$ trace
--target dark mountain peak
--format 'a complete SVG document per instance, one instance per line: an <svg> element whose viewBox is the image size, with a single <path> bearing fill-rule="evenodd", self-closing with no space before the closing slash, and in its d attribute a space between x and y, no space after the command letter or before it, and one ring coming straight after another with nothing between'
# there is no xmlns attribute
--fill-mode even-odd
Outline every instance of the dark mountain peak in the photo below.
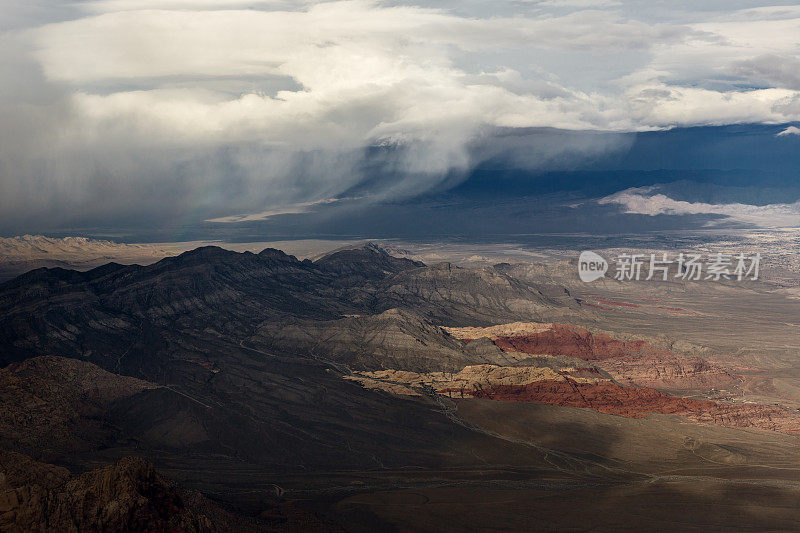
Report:
<svg viewBox="0 0 800 533"><path fill-rule="evenodd" d="M210 245L196 248L185 252L176 257L177 259L198 258L211 259L243 255L236 252L219 247L219 246Z"/></svg>
<svg viewBox="0 0 800 533"><path fill-rule="evenodd" d="M86 272L85 273L87 279L94 279L102 277L111 274L115 273L130 267L114 262L110 262L108 263L97 267Z"/></svg>
<svg viewBox="0 0 800 533"><path fill-rule="evenodd" d="M315 261L320 264L353 261L373 261L377 260L390 261L399 264L409 265L415 267L424 266L424 263L406 258L398 257L392 253L394 250L383 246L378 243L373 242L369 242L362 245L340 249L330 253Z"/></svg>
<svg viewBox="0 0 800 533"><path fill-rule="evenodd" d="M362 249L366 251L371 251L381 255L392 255L389 250L389 249L375 242L368 242L357 248L358 249Z"/></svg>
<svg viewBox="0 0 800 533"><path fill-rule="evenodd" d="M326 254L317 260L317 262L322 262L334 260L346 257L354 257L359 256L364 257L368 257L372 255L386 256L390 255L385 249L378 244L373 242L369 242L364 244L342 247Z"/></svg>
<svg viewBox="0 0 800 533"><path fill-rule="evenodd" d="M66 269L59 267L52 268L42 267L27 272L0 285L9 287L14 286L19 287L38 283L51 284L62 282L67 283L79 283L84 281L84 274L75 270Z"/></svg>
<svg viewBox="0 0 800 533"><path fill-rule="evenodd" d="M405 258L396 257L390 254L382 247L375 243L369 243L357 247L344 249L332 252L319 259L314 263L319 267L340 275L357 276L372 279L377 279L406 270L425 266L424 263Z"/></svg>
<svg viewBox="0 0 800 533"><path fill-rule="evenodd" d="M216 263L220 262L250 264L254 266L264 261L271 263L300 264L299 260L295 256L289 255L280 250L272 248L266 248L256 255L249 251L241 253L216 246L204 246L183 253L178 256L164 259L160 263L183 266L204 263Z"/></svg>
<svg viewBox="0 0 800 533"><path fill-rule="evenodd" d="M267 248L263 250L258 254L259 258L277 261L291 262L294 263L299 262L296 256L287 254L281 250L273 248Z"/></svg>
<svg viewBox="0 0 800 533"><path fill-rule="evenodd" d="M204 264L218 263L242 260L248 256L255 257L251 254L244 254L212 245L210 246L203 246L184 252L179 255L171 257L167 257L147 268L154 271L171 270L175 268L192 267Z"/></svg>

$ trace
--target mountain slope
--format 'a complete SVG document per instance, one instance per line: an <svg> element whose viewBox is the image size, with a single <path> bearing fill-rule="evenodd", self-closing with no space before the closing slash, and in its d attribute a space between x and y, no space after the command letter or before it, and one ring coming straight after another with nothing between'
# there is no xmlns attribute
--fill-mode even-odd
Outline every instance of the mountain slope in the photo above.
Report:
<svg viewBox="0 0 800 533"><path fill-rule="evenodd" d="M513 362L496 346L488 346L481 352L447 334L439 327L413 312L400 309L391 309L379 314L344 318L333 321L306 321L289 323L267 322L260 327L256 335L248 340L251 345L277 352L310 356L343 364L358 370L374 370L387 368L414 371L457 371L467 365L488 362Z"/></svg>
<svg viewBox="0 0 800 533"><path fill-rule="evenodd" d="M434 266L405 270L383 281L378 296L379 308L405 307L442 324L450 326L480 324L494 324L512 317L526 317L530 320L538 320L544 317L580 314L580 306L564 288L559 292L549 287L545 290L532 284L524 283L508 276L493 268L469 269L458 267L449 263L441 263Z"/></svg>

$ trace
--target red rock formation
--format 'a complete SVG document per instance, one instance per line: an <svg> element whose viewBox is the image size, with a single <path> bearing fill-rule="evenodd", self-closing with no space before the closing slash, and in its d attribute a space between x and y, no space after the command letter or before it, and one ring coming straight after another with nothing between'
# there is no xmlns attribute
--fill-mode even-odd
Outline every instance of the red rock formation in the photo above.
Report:
<svg viewBox="0 0 800 533"><path fill-rule="evenodd" d="M502 349L509 351L517 351L532 354L553 354L564 355L589 360L599 360L613 358L623 358L632 352L640 352L646 349L651 352L662 351L649 346L643 341L620 341L603 334L594 335L587 330L573 326L561 324L554 324L551 328L545 331L520 336L506 337L498 337L493 340Z"/></svg>
<svg viewBox="0 0 800 533"><path fill-rule="evenodd" d="M722 368L703 359L683 355L657 348L641 340L626 341L615 339L605 334L595 334L575 326L554 323L550 329L524 335L493 338L495 344L505 351L521 352L536 355L563 355L587 360L606 371L618 381L626 384L671 389L705 389L725 386L735 378Z"/></svg>
<svg viewBox="0 0 800 533"><path fill-rule="evenodd" d="M637 387L624 387L611 382L582 383L571 380L562 381L544 380L522 385L509 385L475 389L469 392L473 397L503 401L538 402L550 405L589 408L603 413L620 415L633 418L642 418L654 413L677 415L696 422L709 423L730 427L766 429L788 433L800 433L800 417L778 407L750 404L721 404L710 401L674 397L651 388Z"/></svg>

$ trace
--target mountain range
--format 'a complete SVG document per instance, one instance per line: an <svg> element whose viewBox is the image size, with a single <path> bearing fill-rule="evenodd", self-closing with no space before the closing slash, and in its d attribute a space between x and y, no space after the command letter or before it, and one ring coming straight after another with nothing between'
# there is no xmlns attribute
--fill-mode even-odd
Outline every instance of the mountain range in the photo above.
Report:
<svg viewBox="0 0 800 533"><path fill-rule="evenodd" d="M566 263L465 268L446 263L427 265L370 244L303 260L271 248L254 255L205 246L146 266L110 263L84 272L59 268L39 268L0 285L0 406L6 415L0 425L3 483L0 487L0 525L17 530L136 530L146 522L168 531L464 529L462 504L497 500L497 505L480 507L473 525L480 528L616 528L625 524L589 508L565 520L560 505L589 499L608 503L629 494L619 517L668 505L691 514L698 508L687 478L740 502L753 495L775 498L775 523L789 528L800 523L798 513L780 507L798 489L790 482L800 426L799 397L781 385L775 364L734 358L713 341L703 346L679 339L631 333L644 311L660 317L666 331L685 317L651 293L625 305L595 305L566 271ZM675 527L674 516L655 514L657 527ZM612 284L603 289L631 301L635 295ZM766 525L767 517L747 515L748 523ZM733 527L732 517L719 513L713 519ZM752 483L744 493L736 480L746 478ZM603 302L626 303L596 294ZM670 285L658 297L669 298Z"/></svg>

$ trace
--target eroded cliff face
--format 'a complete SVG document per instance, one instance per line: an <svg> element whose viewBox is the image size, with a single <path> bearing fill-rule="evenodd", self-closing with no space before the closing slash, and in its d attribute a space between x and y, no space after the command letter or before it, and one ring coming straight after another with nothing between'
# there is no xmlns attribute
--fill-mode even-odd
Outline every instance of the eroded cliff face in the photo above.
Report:
<svg viewBox="0 0 800 533"><path fill-rule="evenodd" d="M487 337L497 346L508 353L523 353L531 355L557 355L582 359L607 372L619 383L672 390L701 390L724 387L736 379L730 372L720 366L700 358L685 355L656 347L643 340L620 340L603 333L596 334L580 327L563 324L515 323L489 328L447 328L451 335L466 341Z"/></svg>

